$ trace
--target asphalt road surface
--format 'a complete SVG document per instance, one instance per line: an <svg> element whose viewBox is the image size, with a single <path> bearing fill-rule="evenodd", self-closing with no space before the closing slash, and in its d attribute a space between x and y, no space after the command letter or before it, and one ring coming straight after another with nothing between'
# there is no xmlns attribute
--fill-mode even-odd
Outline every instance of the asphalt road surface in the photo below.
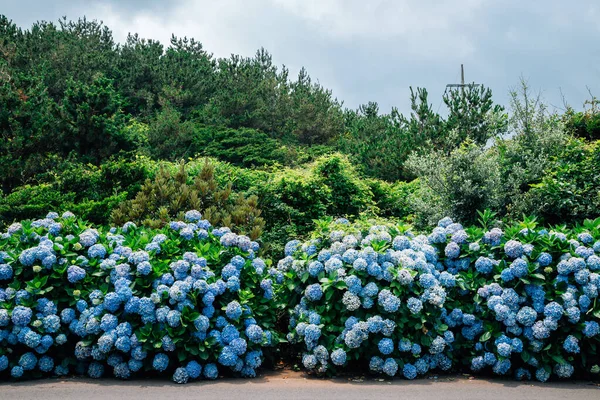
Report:
<svg viewBox="0 0 600 400"><path fill-rule="evenodd" d="M254 380L228 379L208 382L201 381L178 385L169 381L148 380L119 381L110 379L94 380L74 378L0 383L0 400L34 399L38 400L69 399L84 400L107 399L147 400L156 399L234 399L257 400L280 399L288 400L299 399L321 400L330 399L356 400L371 399L464 400L470 399L485 400L497 399L552 400L557 399L600 400L600 386L589 382L566 382L541 384L465 377L461 375L419 379L413 381L376 379L371 378L321 379L308 377L301 373L288 371L266 373Z"/></svg>

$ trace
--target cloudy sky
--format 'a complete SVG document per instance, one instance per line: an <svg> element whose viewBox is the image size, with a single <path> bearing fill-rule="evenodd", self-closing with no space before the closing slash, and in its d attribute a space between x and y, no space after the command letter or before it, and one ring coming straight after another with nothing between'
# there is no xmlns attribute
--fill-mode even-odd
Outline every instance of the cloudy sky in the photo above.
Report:
<svg viewBox="0 0 600 400"><path fill-rule="evenodd" d="M0 0L0 11L25 29L37 20L55 21L63 15L75 19L81 16L104 21L112 30L116 39L121 42L129 32L137 32L143 37L157 39L167 43L171 35L194 37L216 56L225 57L233 53L251 57L260 46L269 50L277 64L285 64L294 74L304 65L312 77L328 88L347 106L353 108L368 101L378 101L383 112L396 105L403 113L409 111L409 87L423 86L429 90L434 108L438 108L446 83L459 83L461 62L465 65L466 81L486 84L493 89L497 101L506 105L509 89L517 85L521 76L527 79L532 88L540 91L549 104L562 108L562 93L570 105L580 108L588 95L588 88L600 98L600 3L596 0L504 0L500 2L487 0L202 0Z"/></svg>

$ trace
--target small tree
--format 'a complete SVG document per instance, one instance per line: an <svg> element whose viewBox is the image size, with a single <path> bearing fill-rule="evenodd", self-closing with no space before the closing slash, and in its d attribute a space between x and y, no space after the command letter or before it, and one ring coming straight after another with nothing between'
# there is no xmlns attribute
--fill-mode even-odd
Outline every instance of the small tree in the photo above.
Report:
<svg viewBox="0 0 600 400"><path fill-rule="evenodd" d="M506 132L508 119L503 107L493 102L491 89L481 86L476 86L472 85L465 88L457 89L451 89L444 94L443 99L449 113L444 124L445 132L456 131L455 142L446 144L450 149L455 148L468 138L478 145L482 146L486 145L489 139L500 136Z"/></svg>

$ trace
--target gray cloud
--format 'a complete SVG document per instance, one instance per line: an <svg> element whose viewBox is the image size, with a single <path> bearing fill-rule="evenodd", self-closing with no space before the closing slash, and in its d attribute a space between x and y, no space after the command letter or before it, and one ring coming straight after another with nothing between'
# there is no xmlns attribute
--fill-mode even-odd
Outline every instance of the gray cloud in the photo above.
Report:
<svg viewBox="0 0 600 400"><path fill-rule="evenodd" d="M535 1L530 2L510 0L499 3L482 0L467 0L450 2L402 0L296 0L144 1L140 0L68 1L25 0L2 5L2 12L24 28L37 20L55 20L64 14L73 19L85 15L89 18L103 20L113 31L117 40L123 40L129 31L167 43L171 33L196 38L218 57L234 53L250 56L261 46L272 52L275 62L287 65L294 74L304 65L313 78L334 91L334 95L351 107L370 101L378 101L385 112L395 105L403 112L409 112L409 86L423 86L428 88L434 108L438 108L445 84L458 81L460 64L465 63L466 80L485 84L493 89L497 101L506 105L509 87L517 84L520 76L527 78L533 89L541 89L548 103L561 106L560 90L572 105L579 107L588 96L586 85L595 93L600 93L600 51L596 48L600 38L600 7L595 0L581 0L575 5L559 0Z"/></svg>

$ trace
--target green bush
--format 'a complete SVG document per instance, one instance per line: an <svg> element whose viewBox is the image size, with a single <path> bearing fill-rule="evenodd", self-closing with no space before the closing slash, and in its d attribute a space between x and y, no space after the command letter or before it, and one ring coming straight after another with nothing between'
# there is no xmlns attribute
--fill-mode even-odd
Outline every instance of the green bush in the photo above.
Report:
<svg viewBox="0 0 600 400"><path fill-rule="evenodd" d="M356 216L369 210L375 210L373 195L368 184L360 178L358 172L346 158L338 154L318 158L315 162L304 169L288 169L272 173L254 173L247 191L258 195L259 204L266 222L266 231L264 241L274 253L280 252L284 243L290 237L306 235L314 228L314 220L330 215L339 216Z"/></svg>
<svg viewBox="0 0 600 400"><path fill-rule="evenodd" d="M600 114L599 109L600 101L595 96L591 95L591 98L584 102L584 111L578 112L571 107L568 107L562 118L563 121L566 127L574 136L588 140L600 140Z"/></svg>
<svg viewBox="0 0 600 400"><path fill-rule="evenodd" d="M181 114L177 109L168 104L150 120L148 127L148 151L154 158L172 160L189 157L194 155L196 151L194 146L195 130L195 126L193 122L189 121L183 121Z"/></svg>
<svg viewBox="0 0 600 400"><path fill-rule="evenodd" d="M99 224L106 224L113 209L119 204L135 195L148 175L148 160L142 157L129 160L124 158L109 160L99 166L66 160L58 162L56 168L38 175L39 184L19 186L8 194L0 197L0 226L7 225L14 221L41 217L51 210L62 211L76 211L81 218Z"/></svg>
<svg viewBox="0 0 600 400"><path fill-rule="evenodd" d="M395 109L389 114L380 115L377 103L370 103L359 107L358 111L346 111L346 132L338 138L337 145L340 151L347 154L350 158L365 175L376 178L392 181L409 178L409 173L405 170L404 164L409 154L417 147L416 136L411 135L401 114Z"/></svg>
<svg viewBox="0 0 600 400"><path fill-rule="evenodd" d="M419 187L419 181L415 180L408 182L404 182L400 181L392 183L374 179L365 181L373 194L377 215L383 217L399 219L409 221L413 220L415 211L412 206L410 199L416 192Z"/></svg>
<svg viewBox="0 0 600 400"><path fill-rule="evenodd" d="M407 165L419 179L418 189L410 197L410 202L416 213L417 221L421 224L434 225L436 221L447 215L460 221L467 223L473 222L476 218L475 211L488 208L497 210L501 201L501 180L499 164L493 150L486 150L472 143L466 142L447 156L438 152L434 152L421 156L414 154L409 158Z"/></svg>
<svg viewBox="0 0 600 400"><path fill-rule="evenodd" d="M563 150L562 154L555 160L545 172L540 182L533 184L520 203L515 205L514 213L535 214L548 223L558 224L566 222L570 224L589 218L594 218L600 214L600 141L588 144L581 140L571 140Z"/></svg>
<svg viewBox="0 0 600 400"><path fill-rule="evenodd" d="M228 226L248 235L253 239L258 238L262 232L264 221L258 208L258 199L254 196L248 196L233 192L231 183L224 185L219 185L215 178L215 168L207 159L197 175L193 177L193 182L189 183L189 176L185 163L180 162L176 174L161 166L153 180L148 179L133 199L122 202L112 213L111 218L114 223L121 224L130 221L152 227L162 227L169 221L178 218L182 219L184 210L194 209L201 210L205 218L209 220L213 225Z"/></svg>

